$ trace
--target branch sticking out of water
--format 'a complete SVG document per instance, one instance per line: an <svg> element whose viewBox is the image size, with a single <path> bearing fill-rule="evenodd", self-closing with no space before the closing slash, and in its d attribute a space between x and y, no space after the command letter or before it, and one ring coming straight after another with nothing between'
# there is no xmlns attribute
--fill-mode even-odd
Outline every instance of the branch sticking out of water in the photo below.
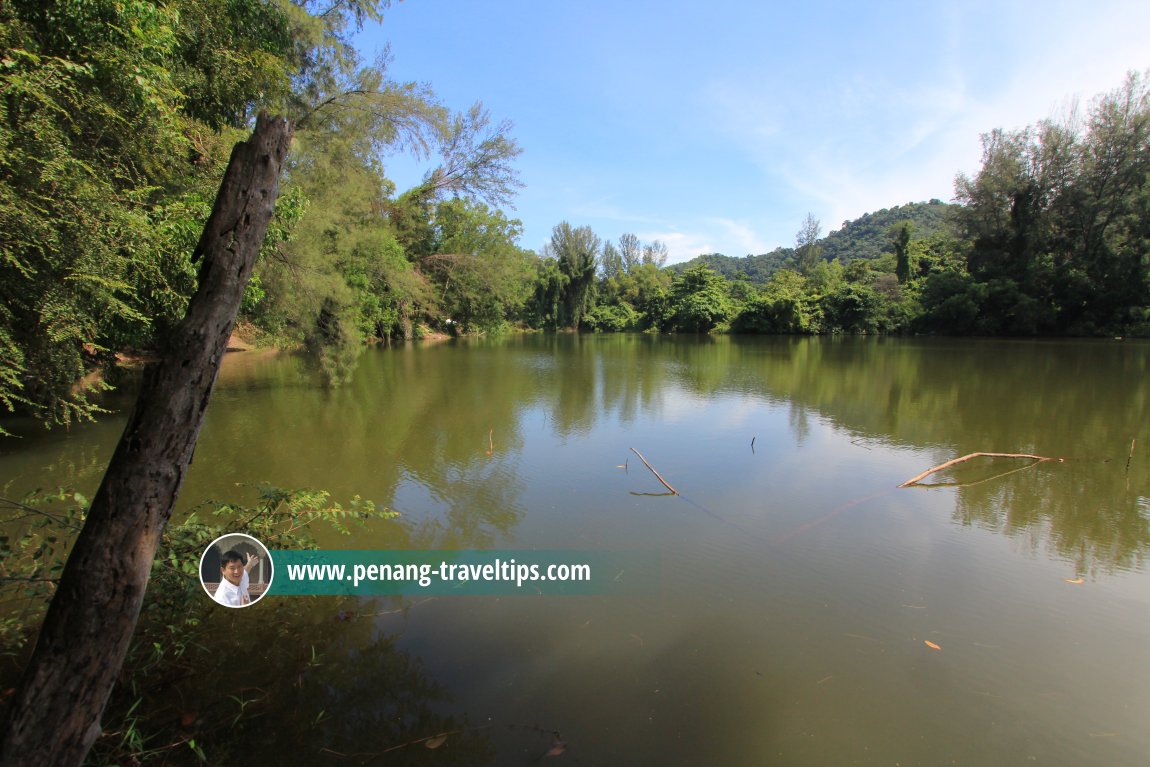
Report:
<svg viewBox="0 0 1150 767"><path fill-rule="evenodd" d="M678 491L667 482L647 461L638 451L633 448L629 449L636 454L644 464L665 487L674 495L679 495Z"/></svg>
<svg viewBox="0 0 1150 767"><path fill-rule="evenodd" d="M1062 462L1064 459L1041 456L1032 454L1019 454L976 452L952 460L932 468L899 485L899 488L907 487L915 484L931 474L977 457L1008 458L1031 459L1037 462L1055 461Z"/></svg>

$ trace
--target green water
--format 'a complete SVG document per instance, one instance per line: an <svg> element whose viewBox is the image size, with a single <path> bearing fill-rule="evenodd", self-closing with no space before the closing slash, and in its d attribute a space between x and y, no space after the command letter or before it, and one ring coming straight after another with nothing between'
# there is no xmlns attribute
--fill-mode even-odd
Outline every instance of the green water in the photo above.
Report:
<svg viewBox="0 0 1150 767"><path fill-rule="evenodd" d="M324 533L325 548L633 549L656 552L662 565L653 593L629 597L444 597L363 608L384 615L334 622L330 598L277 598L293 619L299 650L336 634L326 666L306 671L318 692L301 700L263 703L266 744L282 763L318 763L333 751L361 754L355 763L533 764L560 734L568 746L558 759L575 764L728 765L1138 765L1150 763L1150 383L1150 346L1144 343L888 339L766 339L564 335L469 341L368 351L349 386L324 391L302 358L244 353L227 358L181 501L181 514L203 499L250 499L252 482L327 489L339 500L358 494L401 512L400 518L349 538ZM4 423L24 439L0 441L0 479L14 492L38 486L94 487L123 422L115 415L98 424L53 433L19 421ZM977 459L926 479L929 487L895 488L930 466L976 451L1037 454L1063 460ZM462 729L439 748L386 748L449 728ZM271 595L236 619L256 627L278 607ZM628 448L637 448L682 495L671 497Z"/></svg>

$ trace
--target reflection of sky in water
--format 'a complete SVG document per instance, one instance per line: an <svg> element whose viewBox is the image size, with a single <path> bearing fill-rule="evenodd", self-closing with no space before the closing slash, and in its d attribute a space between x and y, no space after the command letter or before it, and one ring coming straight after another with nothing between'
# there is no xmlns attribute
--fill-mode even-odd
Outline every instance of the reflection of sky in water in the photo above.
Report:
<svg viewBox="0 0 1150 767"><path fill-rule="evenodd" d="M991 345L855 340L653 342L591 337L462 344L424 354L407 349L371 351L349 389L325 394L299 385L299 374L264 360L223 381L189 479L188 494L226 498L241 478L326 488L341 502L355 492L401 511L401 520L368 534L323 539L332 548L453 545L513 548L637 548L662 553L661 591L646 599L540 598L440 599L377 621L454 693L450 707L479 721L538 722L561 730L584 763L844 764L943 763L1135 764L1150 756L1144 715L1150 703L1150 575L1145 570L1147 451L1138 452L1124 474L1131 422L1147 423L1145 381L1128 376L1142 347L1127 346L1118 357L1095 345ZM1006 449L1069 456L1067 463L1044 465L971 486L895 489L912 475L969 451ZM109 454L118 429L99 425L34 439L0 459L5 476L31 478ZM1006 396L1036 368L1055 383L1042 404ZM980 482L999 468L969 465L939 481ZM638 449L683 496L671 497L630 450Z"/></svg>

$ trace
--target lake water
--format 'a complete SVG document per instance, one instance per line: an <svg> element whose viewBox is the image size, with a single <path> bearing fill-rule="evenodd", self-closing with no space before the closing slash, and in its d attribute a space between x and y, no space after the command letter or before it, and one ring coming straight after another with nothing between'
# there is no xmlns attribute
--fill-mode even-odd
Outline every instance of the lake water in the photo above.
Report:
<svg viewBox="0 0 1150 767"><path fill-rule="evenodd" d="M250 500L254 483L326 489L343 502L355 493L400 512L399 518L348 538L320 531L324 549L567 549L647 552L659 561L653 587L637 595L450 597L373 600L353 608L334 597L273 597L228 618L230 630L263 632L273 619L288 627L252 656L304 658L290 698L268 696L248 742L283 763L535 764L538 760L587 765L1145 765L1150 759L1150 347L1140 342L532 335L369 350L349 386L325 391L298 356L245 353L227 358L181 500L181 514L203 499ZM36 485L93 488L124 422L114 415L97 424L52 433L19 421L4 424L25 438L0 442L0 477L13 493ZM1013 458L973 459L906 489L896 486L934 465L973 452L1026 453L1061 459L1039 463ZM629 449L639 450L681 496L667 492ZM414 742L444 731L446 740ZM248 675L269 674L254 661Z"/></svg>

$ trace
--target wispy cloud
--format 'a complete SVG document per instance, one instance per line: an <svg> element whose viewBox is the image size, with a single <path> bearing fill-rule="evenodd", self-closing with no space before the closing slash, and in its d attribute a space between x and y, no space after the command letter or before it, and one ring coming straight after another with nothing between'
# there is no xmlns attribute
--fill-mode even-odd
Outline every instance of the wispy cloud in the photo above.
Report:
<svg viewBox="0 0 1150 767"><path fill-rule="evenodd" d="M718 226L728 235L724 239L737 243L741 251L737 253L729 253L726 255L738 256L760 254L770 249L764 240L749 222L722 218L711 218L706 221Z"/></svg>
<svg viewBox="0 0 1150 767"><path fill-rule="evenodd" d="M701 254L716 252L714 241L706 234L683 232L685 231L650 230L635 233L645 245L656 240L663 242L668 247L668 263L678 263L689 260Z"/></svg>

